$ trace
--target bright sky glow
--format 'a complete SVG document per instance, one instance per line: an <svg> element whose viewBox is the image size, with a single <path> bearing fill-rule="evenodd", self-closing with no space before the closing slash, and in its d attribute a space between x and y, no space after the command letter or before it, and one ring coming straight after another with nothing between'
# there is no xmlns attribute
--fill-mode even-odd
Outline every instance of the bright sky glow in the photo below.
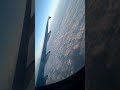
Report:
<svg viewBox="0 0 120 90"><path fill-rule="evenodd" d="M53 18L52 18L49 20L49 26L51 26L51 23L53 19L56 11L56 9L59 3L59 0L54 0L55 5L53 6L52 10L51 10L50 15L51 17L53 17ZM49 28L51 28L49 27ZM49 30L48 31L49 31Z"/></svg>
<svg viewBox="0 0 120 90"><path fill-rule="evenodd" d="M44 37L46 26L47 20L49 15L50 16L52 17L50 21L49 23L49 27L52 21L52 18L53 18L57 7L59 3L59 0L35 0L35 81L38 73L38 69L40 60L40 58L42 50L43 40L44 42Z"/></svg>

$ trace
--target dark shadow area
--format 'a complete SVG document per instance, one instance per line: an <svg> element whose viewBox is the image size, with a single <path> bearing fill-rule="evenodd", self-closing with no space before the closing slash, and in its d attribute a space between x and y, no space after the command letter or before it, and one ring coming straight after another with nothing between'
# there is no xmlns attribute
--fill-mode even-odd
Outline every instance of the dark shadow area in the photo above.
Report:
<svg viewBox="0 0 120 90"><path fill-rule="evenodd" d="M86 26L86 30L85 34L86 40L85 38L86 45L85 50L86 48L86 65L85 63L86 79L85 83L86 90L120 90L120 52L120 16L120 7L119 9L120 1L118 0L103 0L105 1L97 0L86 0L86 10L85 14L86 22L85 20Z"/></svg>

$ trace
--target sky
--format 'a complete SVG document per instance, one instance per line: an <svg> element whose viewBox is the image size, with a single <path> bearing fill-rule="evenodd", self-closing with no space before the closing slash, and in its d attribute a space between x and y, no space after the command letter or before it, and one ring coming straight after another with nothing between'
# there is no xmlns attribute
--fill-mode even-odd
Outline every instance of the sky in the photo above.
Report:
<svg viewBox="0 0 120 90"><path fill-rule="evenodd" d="M59 0L35 0L35 75L37 75L40 60L40 56L42 51L42 47L44 39L45 32L46 28L46 24L47 22L48 16L51 16L52 17L50 21L49 24L50 25L52 21L52 18L53 18L57 7L59 3ZM36 78L38 76L35 76L35 80Z"/></svg>

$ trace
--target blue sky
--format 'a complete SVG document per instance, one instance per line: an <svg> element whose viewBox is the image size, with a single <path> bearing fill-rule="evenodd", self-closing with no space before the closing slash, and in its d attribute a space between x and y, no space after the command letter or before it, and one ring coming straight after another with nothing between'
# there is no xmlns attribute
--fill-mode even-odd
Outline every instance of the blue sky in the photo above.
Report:
<svg viewBox="0 0 120 90"><path fill-rule="evenodd" d="M35 0L35 68L36 68L35 72L37 76L37 71L36 71L39 65L40 59L40 54L42 50L43 40L44 42L44 37L46 26L47 21L48 17L49 16L54 17L55 12L57 5L58 7L59 1L60 0ZM52 19L49 24L50 26L50 24L52 21Z"/></svg>

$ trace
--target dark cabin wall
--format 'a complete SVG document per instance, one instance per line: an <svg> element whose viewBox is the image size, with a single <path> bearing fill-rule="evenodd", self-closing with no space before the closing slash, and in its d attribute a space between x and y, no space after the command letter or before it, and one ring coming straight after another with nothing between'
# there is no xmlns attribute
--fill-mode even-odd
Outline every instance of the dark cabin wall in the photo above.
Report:
<svg viewBox="0 0 120 90"><path fill-rule="evenodd" d="M24 16L25 10L26 0L0 0L0 13L1 11L0 16L0 90L9 90L11 89L14 75L15 67L16 67L16 63L19 47L21 36L22 29Z"/></svg>
<svg viewBox="0 0 120 90"><path fill-rule="evenodd" d="M120 90L120 86L119 88L120 82L120 52L119 54L120 48L120 37L119 39L120 33L120 10L119 6L120 4L120 0L103 0L105 1L97 0L86 0L86 21L86 36L85 42L86 42L86 60L85 72L87 73L85 78L86 78L85 84L86 90Z"/></svg>

